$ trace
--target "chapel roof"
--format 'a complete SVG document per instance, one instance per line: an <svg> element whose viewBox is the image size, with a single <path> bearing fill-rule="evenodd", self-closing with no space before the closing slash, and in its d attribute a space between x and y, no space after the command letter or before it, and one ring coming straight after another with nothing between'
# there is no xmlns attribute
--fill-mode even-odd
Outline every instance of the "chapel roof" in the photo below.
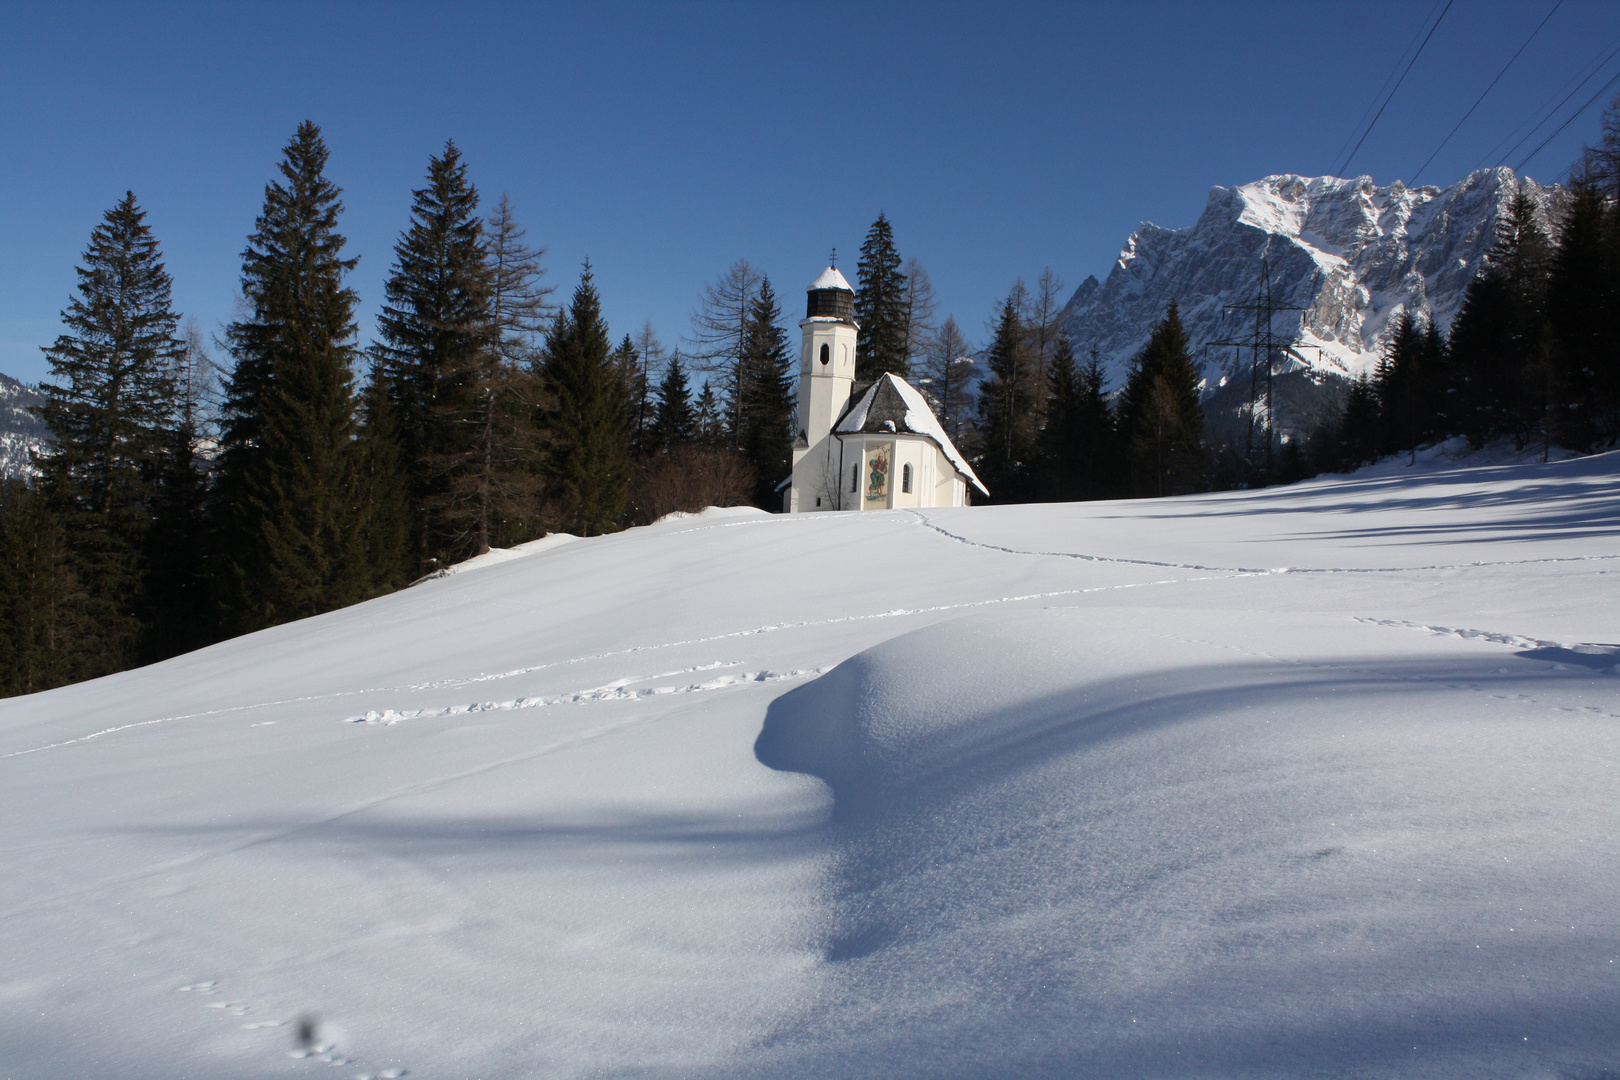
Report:
<svg viewBox="0 0 1620 1080"><path fill-rule="evenodd" d="M986 495L988 491L956 448L921 394L904 380L890 373L884 373L848 410L833 429L835 435L874 434L913 434L927 437L938 445L954 468L977 489Z"/></svg>

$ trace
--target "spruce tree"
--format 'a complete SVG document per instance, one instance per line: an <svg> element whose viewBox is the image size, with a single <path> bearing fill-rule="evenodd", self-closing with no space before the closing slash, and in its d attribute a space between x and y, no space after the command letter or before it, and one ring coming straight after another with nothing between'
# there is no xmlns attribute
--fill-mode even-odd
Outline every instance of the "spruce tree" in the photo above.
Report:
<svg viewBox="0 0 1620 1080"><path fill-rule="evenodd" d="M718 397L715 393L712 383L705 382L693 406L696 443L706 448L717 449L724 447L728 444L725 420Z"/></svg>
<svg viewBox="0 0 1620 1080"><path fill-rule="evenodd" d="M654 453L665 452L696 440L696 418L691 401L688 381L678 353L670 359L657 389L656 400L648 441L649 451Z"/></svg>
<svg viewBox="0 0 1620 1080"><path fill-rule="evenodd" d="M1614 415L1620 372L1620 345L1615 336L1620 327L1617 316L1616 263L1613 224L1601 193L1594 183L1576 182L1560 231L1557 249L1551 259L1546 302L1553 361L1553 396L1550 403L1555 437L1571 449L1590 450L1615 438Z"/></svg>
<svg viewBox="0 0 1620 1080"><path fill-rule="evenodd" d="M208 569L210 561L207 506L211 467L206 449L214 440L210 405L216 388L213 364L196 323L189 321L184 334L184 349L172 374L175 408L159 457L151 528L147 540L147 568L143 606L147 621L142 650L144 660L157 660L199 647L217 639L216 614L209 589Z"/></svg>
<svg viewBox="0 0 1620 1080"><path fill-rule="evenodd" d="M902 261L895 247L891 226L885 215L881 213L871 227L863 244L857 270L854 310L859 327L857 341L856 382L870 383L885 373L893 373L905 378L909 372L911 332L907 322L908 299L905 276L901 271Z"/></svg>
<svg viewBox="0 0 1620 1080"><path fill-rule="evenodd" d="M1203 417L1198 398L1198 378L1189 354L1187 337L1175 302L1170 303L1164 319L1154 327L1146 346L1138 355L1118 401L1118 429L1131 495L1153 497L1198 491L1206 486L1208 462L1203 440Z"/></svg>
<svg viewBox="0 0 1620 1080"><path fill-rule="evenodd" d="M765 279L751 309L742 368L743 407L740 411L743 427L736 444L756 476L755 506L775 511L782 503L775 487L790 474L795 398L793 384L795 359L785 331L780 326L781 313L768 279Z"/></svg>
<svg viewBox="0 0 1620 1080"><path fill-rule="evenodd" d="M41 489L61 517L67 542L94 613L94 630L82 644L93 654L84 670L99 675L132 664L142 624L147 542L176 416L175 374L184 353L171 303L171 280L163 265L156 242L132 193L126 195L93 231L79 273L78 291L61 314L66 331L45 352L52 369L41 389L45 402L37 411L53 433L54 444L37 458Z"/></svg>
<svg viewBox="0 0 1620 1080"><path fill-rule="evenodd" d="M1422 370L1424 357L1423 332L1411 314L1403 311L1396 317L1391 334L1375 372L1374 380L1382 426L1381 452L1387 454L1399 451L1413 451L1422 441L1427 429L1427 417L1424 410L1426 375Z"/></svg>
<svg viewBox="0 0 1620 1080"><path fill-rule="evenodd" d="M30 490L22 481L0 481L0 696L34 693L105 672L104 658L92 646L96 639L96 606L85 594L68 550L69 536L63 520L43 495Z"/></svg>
<svg viewBox="0 0 1620 1080"><path fill-rule="evenodd" d="M351 367L356 355L354 312L357 296L343 281L358 260L341 257L345 239L337 232L341 192L323 174L329 156L317 126L306 120L287 145L278 167L283 180L267 184L264 207L245 251L241 283L246 315L225 329L236 363L227 383L214 511L219 542L220 591L228 630L247 631L341 607L365 597L370 591L357 507L362 502L354 443L355 408Z"/></svg>
<svg viewBox="0 0 1620 1080"><path fill-rule="evenodd" d="M373 359L359 406L359 424L356 442L357 464L357 521L365 544L366 593L380 594L408 585L420 569L412 534L413 520L409 479L404 464L396 409L388 389L388 381L379 362Z"/></svg>
<svg viewBox="0 0 1620 1080"><path fill-rule="evenodd" d="M600 314L600 302L587 262L569 307L558 315L548 334L543 372L553 403L545 416L553 444L553 471L567 495L572 528L581 535L590 536L613 531L621 527L627 503L630 472L627 388L610 354L608 329Z"/></svg>
<svg viewBox="0 0 1620 1080"><path fill-rule="evenodd" d="M1067 335L1056 337L1047 371L1048 390L1043 410L1043 425L1037 440L1035 495L1044 500L1069 501L1103 497L1111 474L1111 420L1101 388L1102 368L1095 354L1086 368L1078 368Z"/></svg>
<svg viewBox="0 0 1620 1080"><path fill-rule="evenodd" d="M489 427L491 404L489 386L502 334L494 310L494 272L488 259L482 221L477 215L478 194L467 178L465 165L453 142L447 142L443 154L430 159L426 187L415 191L410 225L395 247L396 263L386 286L388 301L378 322L382 339L376 350L396 413L412 504L413 538L420 573L488 550L489 506L479 495L487 485L481 474L487 459L481 435Z"/></svg>
<svg viewBox="0 0 1620 1080"><path fill-rule="evenodd" d="M1026 500L1034 450L1034 431L1027 394L1028 357L1025 350L1024 333L1015 296L1010 296L1003 302L988 356L989 377L982 385L979 398L979 423L982 453L976 467L996 502L1016 502Z"/></svg>

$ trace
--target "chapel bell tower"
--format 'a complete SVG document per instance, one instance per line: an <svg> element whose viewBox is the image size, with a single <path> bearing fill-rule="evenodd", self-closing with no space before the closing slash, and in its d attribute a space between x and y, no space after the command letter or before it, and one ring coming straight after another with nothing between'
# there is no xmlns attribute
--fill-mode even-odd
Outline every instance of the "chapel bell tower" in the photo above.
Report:
<svg viewBox="0 0 1620 1080"><path fill-rule="evenodd" d="M829 266L808 288L807 315L799 324L802 331L801 379L799 388L800 416L806 448L813 448L826 439L849 399L854 382L857 326L854 316L854 292L836 267Z"/></svg>

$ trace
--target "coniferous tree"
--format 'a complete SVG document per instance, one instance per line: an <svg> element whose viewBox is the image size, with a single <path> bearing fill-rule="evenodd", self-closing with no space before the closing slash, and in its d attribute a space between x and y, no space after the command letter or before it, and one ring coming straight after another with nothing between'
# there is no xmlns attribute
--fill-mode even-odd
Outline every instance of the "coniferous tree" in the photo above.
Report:
<svg viewBox="0 0 1620 1080"><path fill-rule="evenodd" d="M1082 414L1083 387L1070 344L1065 336L1057 341L1047 372L1047 391L1043 408L1043 422L1037 441L1035 488L1039 498L1049 501L1072 501L1083 498L1086 444L1085 420Z"/></svg>
<svg viewBox="0 0 1620 1080"><path fill-rule="evenodd" d="M905 261L903 272L904 277L902 311L906 333L906 349L908 378L910 373L925 370L928 364L930 348L938 331L934 321L937 302L931 279L920 261L914 257Z"/></svg>
<svg viewBox="0 0 1620 1080"><path fill-rule="evenodd" d="M456 486L476 503L479 545L519 543L544 533L543 486L543 438L535 420L544 396L537 370L540 362L539 343L557 309L549 300L555 288L542 282L544 248L530 248L525 241L526 231L516 221L508 198L504 193L489 219L486 232L490 278L490 311L496 330L495 357L481 386L475 423L478 429L478 467L460 474Z"/></svg>
<svg viewBox="0 0 1620 1080"><path fill-rule="evenodd" d="M722 416L724 431L720 439L735 447L735 437L741 429L739 411L744 403L738 393L750 311L764 276L745 260L739 260L715 283L706 287L699 309L692 317L694 352L690 355L695 369L711 377L718 376L722 387L724 406L716 402L717 415Z"/></svg>
<svg viewBox="0 0 1620 1080"><path fill-rule="evenodd" d="M1208 462L1203 440L1203 416L1198 397L1198 377L1189 356L1187 336L1179 318L1178 306L1172 301L1163 320L1156 325L1145 348L1137 356L1118 401L1117 424L1131 495L1153 497L1199 491L1206 485Z"/></svg>
<svg viewBox="0 0 1620 1080"><path fill-rule="evenodd" d="M1381 425L1377 392L1370 375L1363 374L1351 383L1342 409L1318 445L1319 471L1336 472L1349 471L1378 459L1381 443Z"/></svg>
<svg viewBox="0 0 1620 1080"><path fill-rule="evenodd" d="M960 443L969 419L970 397L968 388L974 362L970 347L953 317L949 315L939 329L930 336L922 365L918 370L917 384L950 438Z"/></svg>
<svg viewBox="0 0 1620 1080"><path fill-rule="evenodd" d="M283 181L267 184L264 207L243 257L242 289L246 315L225 330L237 363L227 382L214 510L219 547L219 583L228 631L247 631L341 607L367 596L369 575L357 507L362 502L354 443L355 409L351 368L355 355L355 294L343 281L358 260L341 257L345 240L337 231L341 191L323 175L329 154L315 124L305 121L287 145L279 168Z"/></svg>
<svg viewBox="0 0 1620 1080"><path fill-rule="evenodd" d="M599 300L587 262L569 308L558 315L548 335L543 372L553 403L546 416L553 443L553 471L568 498L571 523L578 534L591 537L620 528L627 504L630 472L628 417L629 396L622 377L611 356L607 327L601 316Z"/></svg>
<svg viewBox="0 0 1620 1080"><path fill-rule="evenodd" d="M663 452L694 442L697 437L697 419L693 409L688 381L678 353L672 357L658 386L656 404L648 442L651 453Z"/></svg>
<svg viewBox="0 0 1620 1080"><path fill-rule="evenodd" d="M996 502L1018 502L1028 497L1028 479L1033 461L1035 428L1027 394L1027 372L1029 366L1016 291L1003 302L988 357L989 377L981 387L979 399L979 423L982 452L976 468Z"/></svg>
<svg viewBox="0 0 1620 1080"><path fill-rule="evenodd" d="M1397 316L1374 377L1382 425L1381 452L1413 451L1423 440L1428 428L1428 417L1425 413L1427 373L1422 370L1425 357L1423 331L1410 313L1404 311Z"/></svg>
<svg viewBox="0 0 1620 1080"><path fill-rule="evenodd" d="M1112 472L1112 424L1106 401L1102 393L1102 369L1095 353L1086 367L1078 368L1067 336L1059 335L1055 342L1047 374L1048 390L1044 407L1044 422L1037 440L1036 496L1045 500L1069 501L1104 497Z"/></svg>
<svg viewBox="0 0 1620 1080"><path fill-rule="evenodd" d="M651 415L652 388L648 379L646 360L641 349L627 333L611 356L626 390L626 421L631 458L640 458L646 446Z"/></svg>
<svg viewBox="0 0 1620 1080"><path fill-rule="evenodd" d="M379 594L408 585L418 574L419 563L412 541L413 520L409 479L404 466L396 409L381 364L374 357L360 403L358 436L356 442L359 504L357 516L365 543L366 593Z"/></svg>
<svg viewBox="0 0 1620 1080"><path fill-rule="evenodd" d="M545 248L531 248L525 241L526 231L516 220L508 197L504 192L487 222L486 239L489 279L489 312L496 331L495 349L499 362L511 371L533 363L538 341L556 310L550 299L555 287L542 283L545 271L541 263Z"/></svg>
<svg viewBox="0 0 1620 1080"><path fill-rule="evenodd" d="M32 693L104 673L104 658L85 643L94 640L95 608L81 586L68 550L69 538L63 520L43 495L30 490L22 481L0 481L0 697Z"/></svg>
<svg viewBox="0 0 1620 1080"><path fill-rule="evenodd" d="M738 448L756 476L755 505L773 511L780 509L781 499L775 488L791 471L794 412L793 375L795 360L785 332L780 325L781 313L769 282L764 279L751 309L742 370L743 407L740 411L743 427L737 440Z"/></svg>
<svg viewBox="0 0 1620 1080"><path fill-rule="evenodd" d="M189 322L184 333L184 347L170 378L175 391L173 414L158 461L152 525L147 542L147 569L142 607L148 621L142 651L144 659L159 659L206 645L217 637L216 616L209 588L208 568L210 563L207 505L211 466L204 448L214 437L211 409L216 387L213 364L196 323Z"/></svg>
<svg viewBox="0 0 1620 1080"><path fill-rule="evenodd" d="M1620 373L1620 343L1614 338L1620 324L1617 314L1616 257L1610 213L1596 184L1576 182L1560 229L1558 245L1551 259L1546 306L1553 358L1553 397L1550 403L1556 437L1571 449L1589 450L1615 437L1613 414Z"/></svg>
<svg viewBox="0 0 1620 1080"><path fill-rule="evenodd" d="M156 243L131 192L94 229L79 274L79 288L62 315L66 331L45 352L51 367L50 379L40 387L46 401L36 410L52 431L55 443L37 458L40 488L58 515L95 619L81 644L88 652L85 671L97 674L119 670L133 662L143 622L147 545L176 417L175 373L184 353L170 299L171 284Z"/></svg>
<svg viewBox="0 0 1620 1080"><path fill-rule="evenodd" d="M711 383L705 382L694 404L695 430L695 440L698 445L713 449L724 447L728 444L725 420L720 403Z"/></svg>
<svg viewBox="0 0 1620 1080"><path fill-rule="evenodd" d="M488 549L491 513L483 471L488 459L484 435L490 430L493 408L490 385L502 335L494 310L494 274L477 208L478 194L466 178L466 167L453 143L447 142L443 154L430 160L426 187L415 191L410 225L395 247L396 263L387 285L387 303L378 322L382 339L376 350L397 417L412 505L413 540L421 573Z"/></svg>
<svg viewBox="0 0 1620 1080"><path fill-rule="evenodd" d="M857 268L854 310L859 327L857 339L856 381L870 383L885 373L893 373L905 378L909 372L911 332L907 324L906 276L901 272L902 261L895 247L891 226L885 215L881 213L868 232Z"/></svg>

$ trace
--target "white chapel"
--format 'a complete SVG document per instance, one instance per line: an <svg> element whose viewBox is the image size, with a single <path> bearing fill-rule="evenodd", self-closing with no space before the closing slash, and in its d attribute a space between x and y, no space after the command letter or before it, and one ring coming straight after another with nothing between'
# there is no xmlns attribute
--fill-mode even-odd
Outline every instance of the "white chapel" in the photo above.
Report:
<svg viewBox="0 0 1620 1080"><path fill-rule="evenodd" d="M801 429L792 452L793 469L784 500L786 512L965 506L969 502L968 485L985 495L989 494L938 422L923 396L903 379L885 373L853 402L857 325L854 315L854 292L838 269L830 266L808 287L807 317L801 321L802 345L798 407Z"/></svg>

